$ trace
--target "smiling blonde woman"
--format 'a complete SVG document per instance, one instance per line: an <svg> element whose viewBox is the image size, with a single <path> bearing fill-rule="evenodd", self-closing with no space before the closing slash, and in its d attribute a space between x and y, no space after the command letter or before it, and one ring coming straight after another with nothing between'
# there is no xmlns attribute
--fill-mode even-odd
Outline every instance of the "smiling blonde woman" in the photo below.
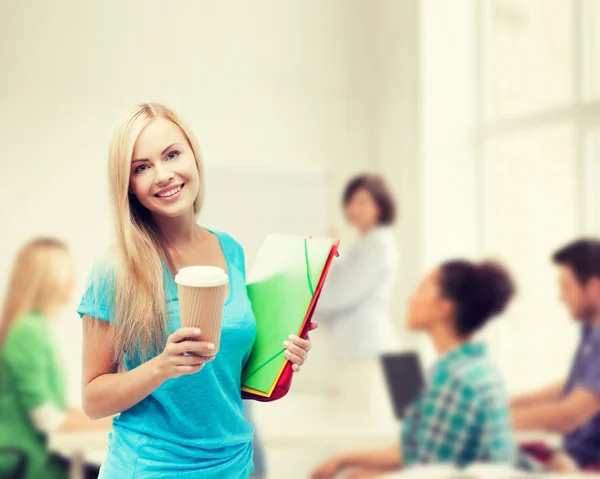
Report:
<svg viewBox="0 0 600 479"><path fill-rule="evenodd" d="M244 253L241 245L228 234L210 230L197 224L203 197L203 174L200 152L196 138L180 117L163 105L143 103L124 115L114 129L109 150L110 197L113 207L116 251L113 257L99 263L92 272L89 287L78 310L84 319L83 408L92 417L98 418L117 413L107 458L101 469L100 478L141 478L152 477L205 478L248 478L253 471L252 456L253 427L245 418L241 394L241 374L254 342L256 331L255 320L246 291ZM221 267L229 275L229 288L224 307L220 350L213 355L214 345L199 340L199 330L181 327L177 289L173 274L189 265L206 265ZM293 337L286 344L286 356L298 370L311 346L309 341Z"/></svg>

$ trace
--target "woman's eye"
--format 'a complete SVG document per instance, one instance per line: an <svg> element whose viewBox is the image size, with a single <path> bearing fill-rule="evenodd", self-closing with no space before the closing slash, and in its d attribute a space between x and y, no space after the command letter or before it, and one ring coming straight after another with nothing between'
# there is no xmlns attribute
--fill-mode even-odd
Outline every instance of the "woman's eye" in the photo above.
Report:
<svg viewBox="0 0 600 479"><path fill-rule="evenodd" d="M134 171L135 175L136 174L140 173L144 171L148 168L148 166L143 164L138 166L137 166Z"/></svg>
<svg viewBox="0 0 600 479"><path fill-rule="evenodd" d="M176 158L180 155L180 152L176 151L172 151L167 154L167 158L168 160L172 160Z"/></svg>

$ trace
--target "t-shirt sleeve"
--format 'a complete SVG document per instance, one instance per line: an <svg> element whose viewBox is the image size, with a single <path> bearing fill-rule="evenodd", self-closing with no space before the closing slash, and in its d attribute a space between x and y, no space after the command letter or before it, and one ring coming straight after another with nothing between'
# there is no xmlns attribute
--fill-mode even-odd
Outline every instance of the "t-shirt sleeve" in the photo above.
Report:
<svg viewBox="0 0 600 479"><path fill-rule="evenodd" d="M585 370L577 379L575 383L575 387L580 387L591 391L595 394L600 396L600 346L594 344L594 348L585 358Z"/></svg>
<svg viewBox="0 0 600 479"><path fill-rule="evenodd" d="M86 288L77 311L81 317L87 315L109 322L113 321L114 307L114 284L115 274L114 269L107 260L103 260L94 266L88 277Z"/></svg>
<svg viewBox="0 0 600 479"><path fill-rule="evenodd" d="M60 408L62 404L56 404L56 400L52 385L56 378L62 372L55 370L52 354L52 347L51 340L43 331L39 331L35 328L17 324L6 340L4 347L4 359L12 375L23 406L27 411L31 411L47 403L51 403Z"/></svg>

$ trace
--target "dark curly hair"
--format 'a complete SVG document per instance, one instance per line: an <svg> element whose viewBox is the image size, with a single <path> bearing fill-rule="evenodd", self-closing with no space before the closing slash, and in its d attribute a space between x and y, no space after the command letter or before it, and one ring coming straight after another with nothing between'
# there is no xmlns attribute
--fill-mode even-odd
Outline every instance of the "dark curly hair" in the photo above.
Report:
<svg viewBox="0 0 600 479"><path fill-rule="evenodd" d="M465 336L470 335L480 329L490 318L503 312L515 291L515 287L508 271L498 263L488 261L477 264L462 260L456 260L443 263L440 269L440 286L442 295L454 303L456 310L456 328L458 333Z"/></svg>

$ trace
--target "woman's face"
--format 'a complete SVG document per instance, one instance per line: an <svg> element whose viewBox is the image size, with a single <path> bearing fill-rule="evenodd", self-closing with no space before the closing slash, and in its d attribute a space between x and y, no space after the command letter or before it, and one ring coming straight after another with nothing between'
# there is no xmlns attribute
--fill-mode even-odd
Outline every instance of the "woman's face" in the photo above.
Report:
<svg viewBox="0 0 600 479"><path fill-rule="evenodd" d="M135 195L141 204L154 214L171 218L180 216L191 210L198 194L200 182L196 160L191 147L184 133L176 124L165 118L158 117L142 130L135 144L131 161L129 189L131 194Z"/></svg>
<svg viewBox="0 0 600 479"><path fill-rule="evenodd" d="M439 280L440 271L436 269L427 275L413 294L409 301L409 310L407 316L407 326L410 330L415 331L429 330L436 324L448 317L451 306L449 300L442 296L440 291Z"/></svg>
<svg viewBox="0 0 600 479"><path fill-rule="evenodd" d="M347 219L353 226L357 227L360 231L365 232L378 225L380 213L379 208L375 200L369 191L364 188L359 188L354 192L345 208L345 214Z"/></svg>

